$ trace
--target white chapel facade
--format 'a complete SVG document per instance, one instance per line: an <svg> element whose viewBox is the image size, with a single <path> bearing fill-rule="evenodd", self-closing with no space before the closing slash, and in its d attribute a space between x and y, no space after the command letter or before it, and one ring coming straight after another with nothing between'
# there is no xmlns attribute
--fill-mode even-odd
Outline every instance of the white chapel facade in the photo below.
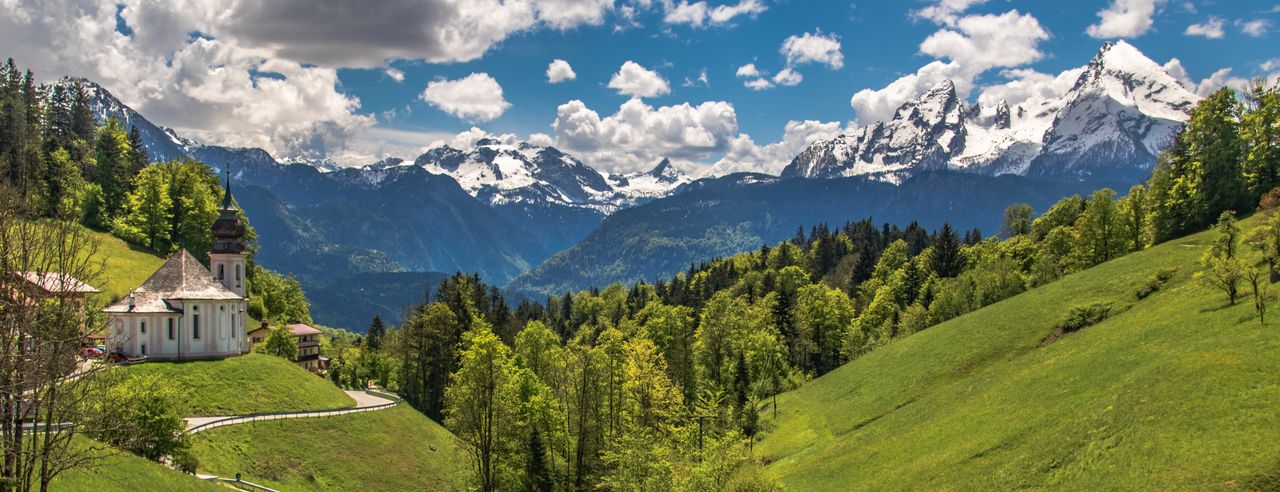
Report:
<svg viewBox="0 0 1280 492"><path fill-rule="evenodd" d="M219 217L212 226L213 245L209 253L211 270L206 268L184 248L174 254L150 277L126 297L103 310L108 318L107 340L111 350L130 356L144 356L150 360L185 360L230 357L246 353L250 345L246 339L247 309L245 227L233 202L228 178Z"/></svg>

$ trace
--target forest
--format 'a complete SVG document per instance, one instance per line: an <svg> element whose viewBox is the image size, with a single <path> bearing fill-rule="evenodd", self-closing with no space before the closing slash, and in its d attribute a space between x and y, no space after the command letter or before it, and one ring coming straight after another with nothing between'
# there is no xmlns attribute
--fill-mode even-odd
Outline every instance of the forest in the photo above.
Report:
<svg viewBox="0 0 1280 492"><path fill-rule="evenodd" d="M1007 207L999 233L987 238L980 231L926 230L914 223L904 227L864 220L833 227L823 224L799 230L791 241L693 266L672 278L627 286L620 284L509 306L500 290L474 275L457 274L438 285L431 302L411 308L402 327L386 327L376 318L364 338L334 339L339 348L329 375L341 384L359 385L370 381L397 389L416 408L443 423L470 446L476 485L483 490L562 490L600 488L616 490L772 490L750 451L757 435L768 430L759 417L770 411L773 397L895 340L1090 267L1214 225L1230 232L1234 215L1277 206L1280 198L1280 92L1257 81L1240 93L1226 88L1200 102L1147 181L1119 194L1109 189L1064 198L1041 213L1022 203ZM1200 278L1229 292L1232 302L1268 270L1274 280L1276 261L1260 266L1235 263L1229 251L1240 239L1232 237L1205 257ZM1280 224L1271 224L1267 237L1248 239L1262 251L1279 250Z"/></svg>

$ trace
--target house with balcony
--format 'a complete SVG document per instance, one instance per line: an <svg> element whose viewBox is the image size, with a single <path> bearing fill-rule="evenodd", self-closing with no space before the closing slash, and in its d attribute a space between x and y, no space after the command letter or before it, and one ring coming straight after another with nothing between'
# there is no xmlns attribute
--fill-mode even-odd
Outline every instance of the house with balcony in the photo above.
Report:
<svg viewBox="0 0 1280 492"><path fill-rule="evenodd" d="M313 372L317 372L324 369L325 365L320 356L320 339L321 331L308 325L299 323L295 323L284 326L295 339L298 349L296 363L301 367ZM260 327L248 334L249 342L254 346L265 341L270 334L271 327L265 321Z"/></svg>

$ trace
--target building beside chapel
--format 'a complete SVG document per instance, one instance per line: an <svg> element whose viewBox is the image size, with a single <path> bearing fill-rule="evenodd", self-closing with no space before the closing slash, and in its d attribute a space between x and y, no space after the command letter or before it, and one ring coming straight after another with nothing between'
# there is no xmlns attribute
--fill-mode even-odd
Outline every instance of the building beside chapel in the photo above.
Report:
<svg viewBox="0 0 1280 492"><path fill-rule="evenodd" d="M174 254L140 286L121 300L104 309L108 322L106 334L110 349L128 356L144 356L152 360L182 360L230 357L247 353L249 345L246 339L247 301L245 226L233 201L228 177L218 219L211 228L213 244L209 254L211 268L206 268L184 248Z"/></svg>

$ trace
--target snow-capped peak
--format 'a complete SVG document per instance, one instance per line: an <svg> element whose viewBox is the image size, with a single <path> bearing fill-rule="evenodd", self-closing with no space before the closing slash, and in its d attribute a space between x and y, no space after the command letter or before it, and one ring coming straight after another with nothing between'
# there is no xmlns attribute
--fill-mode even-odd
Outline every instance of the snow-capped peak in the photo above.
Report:
<svg viewBox="0 0 1280 492"><path fill-rule="evenodd" d="M890 121L873 123L853 133L812 143L784 170L782 177L830 177L866 175L895 183L920 170L945 168L990 174L1028 174L1079 179L1142 179L1160 151L1200 98L1186 90L1164 68L1124 41L1104 44L1092 61L1081 71L1074 88L1061 97L1039 98L1011 107L1002 100L994 106L967 105L957 98L954 83L944 80L900 107Z"/></svg>
<svg viewBox="0 0 1280 492"><path fill-rule="evenodd" d="M665 158L649 171L618 175L610 175L608 179L610 183L617 192L633 201L656 198L669 194L676 188L692 181L690 177L675 167L669 160Z"/></svg>

